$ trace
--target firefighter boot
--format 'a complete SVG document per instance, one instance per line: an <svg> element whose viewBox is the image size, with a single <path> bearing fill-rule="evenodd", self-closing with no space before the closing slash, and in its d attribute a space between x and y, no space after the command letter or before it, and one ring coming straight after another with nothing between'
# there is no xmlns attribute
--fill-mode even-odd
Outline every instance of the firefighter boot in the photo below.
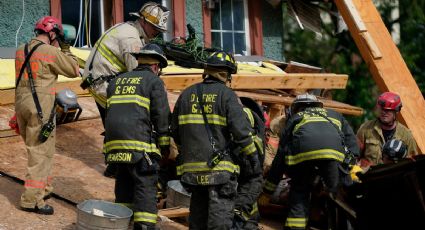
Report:
<svg viewBox="0 0 425 230"><path fill-rule="evenodd" d="M46 215L52 215L54 214L54 210L52 206L45 204L43 207L39 208L37 206L33 208L22 208L23 211L32 212L39 214Z"/></svg>

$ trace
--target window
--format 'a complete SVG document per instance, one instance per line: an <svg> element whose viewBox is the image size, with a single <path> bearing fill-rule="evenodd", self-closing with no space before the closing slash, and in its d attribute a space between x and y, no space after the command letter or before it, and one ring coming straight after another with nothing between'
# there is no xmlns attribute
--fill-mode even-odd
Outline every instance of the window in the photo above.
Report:
<svg viewBox="0 0 425 230"><path fill-rule="evenodd" d="M76 35L76 39L72 41L73 45L78 47L87 46L92 47L94 44L105 31L112 26L114 21L113 19L115 16L115 22L118 23L122 21L135 20L135 17L130 17L129 12L137 12L146 2L151 1L159 3L171 9L171 0L122 0L123 5L117 4L114 6L114 0L92 0L88 1L78 0L61 0L61 7L59 12L62 16L62 24L68 24L74 27ZM172 31L172 17L170 14L167 25L169 31ZM171 33L164 33L165 40L170 40Z"/></svg>
<svg viewBox="0 0 425 230"><path fill-rule="evenodd" d="M103 22L102 12L103 8L101 0L84 1L70 0L61 0L61 7L62 23L70 25L75 28L75 33L76 39L71 41L74 46L78 47L87 46L91 47L95 43L102 33L102 29L101 25Z"/></svg>
<svg viewBox="0 0 425 230"><path fill-rule="evenodd" d="M250 55L250 51L247 8L246 0L218 0L214 8L211 12L211 35L212 47L217 48L222 48L223 50L237 54Z"/></svg>

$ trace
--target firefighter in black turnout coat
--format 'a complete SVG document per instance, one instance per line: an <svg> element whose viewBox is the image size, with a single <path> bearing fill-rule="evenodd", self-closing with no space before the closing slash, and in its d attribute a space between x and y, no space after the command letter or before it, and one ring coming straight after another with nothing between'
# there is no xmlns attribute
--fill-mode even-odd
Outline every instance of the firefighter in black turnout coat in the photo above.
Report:
<svg viewBox="0 0 425 230"><path fill-rule="evenodd" d="M359 156L359 149L357 144L355 135L348 123L342 115L332 110L322 108L323 104L314 95L304 94L298 96L291 106L290 115L281 134L278 151L275 158L265 183L265 192L272 193L275 189L282 176L285 171L291 179L290 184L291 188L289 196L289 210L285 225L285 229L306 229L308 220L308 212L311 192L313 188L313 182L317 175L321 177L325 185L327 190L331 195L336 193L340 182L341 163L346 161L353 154Z"/></svg>
<svg viewBox="0 0 425 230"><path fill-rule="evenodd" d="M167 158L170 140L169 133L169 124L170 110L164 84L158 75L161 69L167 66L167 60L159 46L152 44L147 44L138 53L132 54L138 59L138 67L132 71L120 75L110 82L107 91L107 113L105 125L106 131L104 150L107 163L116 163L118 167L116 177L115 190L116 202L131 207L134 212L134 229L155 229L157 218L156 198L159 164L161 157Z"/></svg>
<svg viewBox="0 0 425 230"><path fill-rule="evenodd" d="M179 154L177 158L177 173L181 178L182 184L192 192L189 219L190 229L230 229L232 225L234 202L237 191L237 179L240 169L234 158L245 158L249 160L252 171L261 171L256 148L252 136L252 130L236 95L225 83L231 80L231 74L236 73L237 67L233 57L225 52L215 52L207 60L204 75L204 81L190 87L183 91L176 103L173 113L171 127L172 135L179 149ZM239 153L233 154L229 151L231 139L235 145L240 147Z"/></svg>
<svg viewBox="0 0 425 230"><path fill-rule="evenodd" d="M246 159L239 159L238 164L240 167L240 174L238 180L238 184L237 195L235 201L235 215L233 225L231 230L255 230L259 229L258 223L260 219L260 214L258 208L257 199L262 191L263 181L263 177L262 173L256 172L252 173L250 169L250 162ZM253 136L254 143L257 149L260 163L262 169L265 156L265 120L262 108L255 101L250 98L244 97L240 98L246 117L254 131ZM232 150L233 151L240 151L239 147Z"/></svg>

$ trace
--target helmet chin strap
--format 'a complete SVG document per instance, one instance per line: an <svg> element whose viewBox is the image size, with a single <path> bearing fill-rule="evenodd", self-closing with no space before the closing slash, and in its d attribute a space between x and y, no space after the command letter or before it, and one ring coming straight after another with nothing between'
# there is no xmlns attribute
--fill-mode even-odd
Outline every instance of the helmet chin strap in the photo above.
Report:
<svg viewBox="0 0 425 230"><path fill-rule="evenodd" d="M227 72L227 81L231 84L232 77L230 72Z"/></svg>
<svg viewBox="0 0 425 230"><path fill-rule="evenodd" d="M55 39L51 39L51 37L50 32L46 33L48 34L49 41L49 45L52 45L53 42L58 39L57 34Z"/></svg>

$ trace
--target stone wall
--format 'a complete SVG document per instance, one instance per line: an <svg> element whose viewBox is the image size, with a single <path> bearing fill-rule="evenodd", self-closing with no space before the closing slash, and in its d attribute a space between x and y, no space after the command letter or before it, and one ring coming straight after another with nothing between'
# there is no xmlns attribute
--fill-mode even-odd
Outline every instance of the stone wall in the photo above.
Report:
<svg viewBox="0 0 425 230"><path fill-rule="evenodd" d="M14 1L8 0L0 0L0 35L1 33L0 42L0 47L15 47L27 41L34 36L33 30L36 21L43 16L50 14L50 0L24 0L24 7L25 10L24 15L24 19L21 27L20 28L23 13L23 0L18 0ZM16 40L16 34L20 26L19 31Z"/></svg>

